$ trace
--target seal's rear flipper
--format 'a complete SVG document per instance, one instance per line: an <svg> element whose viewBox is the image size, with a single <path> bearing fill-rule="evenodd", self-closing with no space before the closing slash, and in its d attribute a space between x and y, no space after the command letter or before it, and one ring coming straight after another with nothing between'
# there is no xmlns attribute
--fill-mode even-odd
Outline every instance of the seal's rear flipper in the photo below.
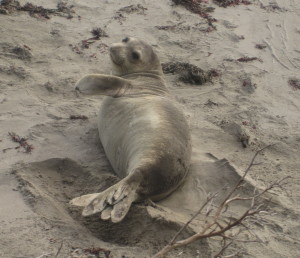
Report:
<svg viewBox="0 0 300 258"><path fill-rule="evenodd" d="M81 196L74 199L69 202L72 204L78 206L85 206L85 207L82 213L83 216L88 216L92 215L96 213L101 213L101 219L106 220L111 219L112 222L117 223L121 221L125 217L129 210L132 203L137 200L137 196L136 191L137 187L134 187L123 180L118 183L110 187L106 190L100 193L90 194Z"/></svg>
<svg viewBox="0 0 300 258"><path fill-rule="evenodd" d="M133 195L132 196L128 196L123 199L123 200L118 203L115 204L113 209L111 213L111 220L113 223L117 223L123 220L124 216L125 217L129 210L131 205L134 200Z"/></svg>
<svg viewBox="0 0 300 258"><path fill-rule="evenodd" d="M97 193L93 193L95 194L89 194L85 195L72 199L69 203L75 206L85 207L86 206L94 199L100 194Z"/></svg>

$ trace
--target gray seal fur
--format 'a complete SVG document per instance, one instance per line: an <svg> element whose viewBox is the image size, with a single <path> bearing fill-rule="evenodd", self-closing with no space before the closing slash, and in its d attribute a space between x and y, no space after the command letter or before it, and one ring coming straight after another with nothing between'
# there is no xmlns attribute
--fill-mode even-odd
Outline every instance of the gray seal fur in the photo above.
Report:
<svg viewBox="0 0 300 258"><path fill-rule="evenodd" d="M107 157L116 173L122 180L100 193L94 193L78 197L72 200L71 204L84 207L83 216L100 213L103 220L111 219L115 223L121 221L127 213L132 203L148 199L156 201L164 198L177 188L183 181L187 174L190 165L191 151L191 139L188 124L185 117L166 87L160 62L156 54L150 45L141 40L133 38L125 38L122 42L113 44L110 49L110 54L112 62L118 75L116 76L111 75L93 74L85 76L77 82L76 89L82 93L106 95L99 112L98 121L99 135Z"/></svg>

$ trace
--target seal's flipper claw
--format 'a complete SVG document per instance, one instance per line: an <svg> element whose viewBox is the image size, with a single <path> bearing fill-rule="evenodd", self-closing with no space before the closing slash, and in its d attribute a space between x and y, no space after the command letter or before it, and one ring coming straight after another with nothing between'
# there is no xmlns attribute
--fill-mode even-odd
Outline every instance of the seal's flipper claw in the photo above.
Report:
<svg viewBox="0 0 300 258"><path fill-rule="evenodd" d="M84 207L85 206L86 206L94 199L100 194L96 193L92 193L94 194L89 194L81 196L78 197L73 199L69 202L71 205Z"/></svg>
<svg viewBox="0 0 300 258"><path fill-rule="evenodd" d="M109 192L106 198L106 202L110 205L114 205L113 204L115 200L114 197L116 190L113 190Z"/></svg>
<svg viewBox="0 0 300 258"><path fill-rule="evenodd" d="M110 206L108 207L101 212L101 219L104 220L109 220L111 217L112 207Z"/></svg>

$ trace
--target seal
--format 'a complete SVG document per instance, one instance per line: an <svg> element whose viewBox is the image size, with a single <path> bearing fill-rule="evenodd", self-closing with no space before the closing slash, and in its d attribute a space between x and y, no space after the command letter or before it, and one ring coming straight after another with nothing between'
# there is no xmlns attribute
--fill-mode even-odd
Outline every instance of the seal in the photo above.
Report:
<svg viewBox="0 0 300 258"><path fill-rule="evenodd" d="M117 75L91 74L85 76L76 83L76 90L82 93L106 95L101 106L98 118L98 127L100 139L108 159L117 175L122 178L119 182L100 193L95 193L81 196L71 200L71 204L85 207L81 215L86 216L101 212L101 219L110 220L115 223L120 222L126 215L132 203L150 199L154 201L163 199L177 188L184 180L189 170L191 154L191 140L189 128L185 116L168 90L165 83L159 58L150 45L141 40L131 37L123 39L120 43L113 44L110 48L110 56Z"/></svg>

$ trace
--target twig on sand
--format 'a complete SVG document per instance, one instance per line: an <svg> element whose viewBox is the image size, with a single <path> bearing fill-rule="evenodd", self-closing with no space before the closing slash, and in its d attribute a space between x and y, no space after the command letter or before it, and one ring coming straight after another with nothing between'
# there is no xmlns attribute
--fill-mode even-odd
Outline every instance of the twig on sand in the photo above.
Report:
<svg viewBox="0 0 300 258"><path fill-rule="evenodd" d="M233 242L264 242L255 234L254 234L246 223L250 219L253 219L265 212L262 209L262 205L257 204L258 198L259 197L274 188L283 188L283 182L290 177L286 177L271 184L260 192L258 194L256 188L251 197L242 197L235 192L244 187L244 181L251 168L256 165L255 160L259 154L272 145L268 145L255 153L250 163L239 180L229 193L226 196L222 202L215 208L211 204L218 194L216 193L209 197L195 214L175 235L170 242L151 258L163 258L172 249L185 246L197 240L217 237L222 239L223 244L221 250L212 257L234 257L242 252L239 250L229 255L225 256L223 254ZM197 216L203 211L205 207L208 207L204 216L205 218L200 231L185 239L176 241L178 237ZM225 219L221 216L227 211L230 205L236 201L250 201L250 207L236 218L232 217ZM239 235L243 230L247 230L254 238L253 240L245 239L247 240L242 239ZM236 232L231 232L233 228L240 229ZM230 236L225 234L230 231Z"/></svg>
<svg viewBox="0 0 300 258"><path fill-rule="evenodd" d="M47 253L43 254L35 258L40 258L47 257L52 254L50 253Z"/></svg>
<svg viewBox="0 0 300 258"><path fill-rule="evenodd" d="M59 247L57 252L55 256L55 258L57 258L61 251L63 246L63 241L62 239L61 243L60 247Z"/></svg>

